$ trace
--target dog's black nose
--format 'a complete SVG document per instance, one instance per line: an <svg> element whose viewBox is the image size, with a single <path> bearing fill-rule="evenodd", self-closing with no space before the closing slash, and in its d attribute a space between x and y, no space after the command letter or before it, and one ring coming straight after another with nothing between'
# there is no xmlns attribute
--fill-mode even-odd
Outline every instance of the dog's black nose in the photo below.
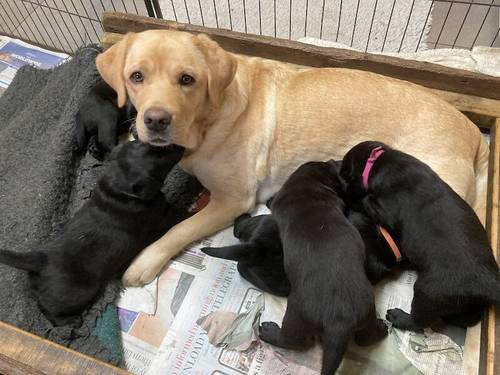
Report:
<svg viewBox="0 0 500 375"><path fill-rule="evenodd" d="M153 107L146 110L144 116L144 123L149 130L156 131L161 131L165 130L170 125L172 117L166 110L157 107Z"/></svg>

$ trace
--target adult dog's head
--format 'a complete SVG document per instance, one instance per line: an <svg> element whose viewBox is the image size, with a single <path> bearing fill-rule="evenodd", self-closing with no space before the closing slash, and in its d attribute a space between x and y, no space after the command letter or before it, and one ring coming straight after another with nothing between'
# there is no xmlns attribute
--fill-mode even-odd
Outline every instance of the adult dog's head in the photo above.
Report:
<svg viewBox="0 0 500 375"><path fill-rule="evenodd" d="M119 107L123 106L128 95L138 112L136 124L139 140L158 146L165 146L172 143L180 145L188 149L192 149L197 147L212 112L222 104L225 90L233 80L237 65L236 59L208 37L202 34L196 36L189 33L167 30L152 30L139 33L129 33L119 42L97 57L96 62L97 68L102 77L117 93Z"/></svg>

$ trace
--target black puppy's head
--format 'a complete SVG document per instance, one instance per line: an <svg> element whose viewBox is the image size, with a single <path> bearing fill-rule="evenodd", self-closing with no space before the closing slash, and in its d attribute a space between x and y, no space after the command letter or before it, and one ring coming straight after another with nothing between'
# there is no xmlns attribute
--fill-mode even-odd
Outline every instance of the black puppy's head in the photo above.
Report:
<svg viewBox="0 0 500 375"><path fill-rule="evenodd" d="M183 156L184 148L175 145L171 145L166 147L157 147L138 141L133 141L116 147L113 151L110 158L110 164L107 171L102 178L111 190L139 200L152 200L160 191L167 175Z"/></svg>
<svg viewBox="0 0 500 375"><path fill-rule="evenodd" d="M340 177L347 185L351 193L362 195L365 195L365 189L363 185L362 178L363 171L373 149L380 146L386 150L390 149L388 146L380 142L372 141L365 141L358 144L349 150L343 158L340 170Z"/></svg>

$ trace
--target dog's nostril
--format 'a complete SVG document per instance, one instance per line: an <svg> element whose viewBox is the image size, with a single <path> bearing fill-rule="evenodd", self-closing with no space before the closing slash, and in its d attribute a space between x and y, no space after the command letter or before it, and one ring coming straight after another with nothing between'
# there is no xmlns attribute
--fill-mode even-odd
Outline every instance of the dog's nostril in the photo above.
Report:
<svg viewBox="0 0 500 375"><path fill-rule="evenodd" d="M170 125L172 117L166 110L159 108L154 107L147 110L144 115L144 124L151 130L159 131L164 130Z"/></svg>

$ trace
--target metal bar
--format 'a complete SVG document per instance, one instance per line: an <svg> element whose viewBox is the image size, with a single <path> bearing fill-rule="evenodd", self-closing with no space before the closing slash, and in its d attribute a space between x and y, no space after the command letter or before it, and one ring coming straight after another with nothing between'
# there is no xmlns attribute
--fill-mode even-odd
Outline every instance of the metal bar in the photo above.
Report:
<svg viewBox="0 0 500 375"><path fill-rule="evenodd" d="M35 11L30 14L30 15L34 22L36 22L35 21L32 15L35 14L37 17L41 25L51 42L51 44L46 44L49 46L55 46L56 44L53 40L51 36L47 30L43 22L42 22L40 17L36 11Z"/></svg>
<svg viewBox="0 0 500 375"><path fill-rule="evenodd" d="M425 22L422 28L422 29L417 46L415 50L416 53L419 47L424 33L427 25L427 23L434 5L434 0L432 0L430 5L429 10L427 14Z"/></svg>
<svg viewBox="0 0 500 375"><path fill-rule="evenodd" d="M401 51L404 40L411 18L414 7L415 0L412 0L412 4L410 10L410 12L408 18L403 35L402 39L401 40L400 46L398 50L398 54Z"/></svg>
<svg viewBox="0 0 500 375"><path fill-rule="evenodd" d="M452 49L454 49L457 41L464 25L465 23L472 6L473 5L469 4L467 11L463 19L460 27L457 33L452 46Z"/></svg>
<svg viewBox="0 0 500 375"><path fill-rule="evenodd" d="M374 8L370 25L367 41L365 49L365 53L368 49L368 45L369 46L370 39L373 23L375 16L378 3L378 0L376 0L375 3Z"/></svg>
<svg viewBox="0 0 500 375"><path fill-rule="evenodd" d="M308 11L308 0L306 0L306 4L305 17L304 34L304 37L306 37L307 33L307 27Z"/></svg>
<svg viewBox="0 0 500 375"><path fill-rule="evenodd" d="M62 3L65 9L66 14L68 14L73 25L76 31L80 37L81 43L82 44L86 43L85 42L85 40L82 36L78 28L75 23L71 14L72 13L69 13L68 9L64 1Z"/></svg>
<svg viewBox="0 0 500 375"><path fill-rule="evenodd" d="M93 1L90 1L91 6L93 10L97 20L98 20L100 28L101 28L101 32L103 32L104 31L101 20L100 19L99 15L96 10L95 5L94 7ZM136 3L133 0L134 4Z"/></svg>
<svg viewBox="0 0 500 375"><path fill-rule="evenodd" d="M68 29L68 33L72 39L76 47L78 47L79 44L78 43L74 37L72 32L70 32L70 30L64 18L63 13L58 7L56 2L54 1L53 0L54 5L59 13L60 16L66 28L67 31ZM70 18L72 17L70 16L69 16Z"/></svg>
<svg viewBox="0 0 500 375"><path fill-rule="evenodd" d="M26 23L29 24L28 20L31 19L38 33L38 35L42 41L42 43L39 43L47 46L48 44L43 35L38 27L37 23L35 22L34 21L31 16L32 13L35 12L36 8L31 4L33 8L31 12L29 11L28 10L26 5L24 1L20 2L22 3L24 7L26 12L28 15L25 19ZM38 38L37 41L38 43Z"/></svg>
<svg viewBox="0 0 500 375"><path fill-rule="evenodd" d="M200 0L198 0L199 8L202 22L202 26L206 26L205 25L204 19L203 12Z"/></svg>
<svg viewBox="0 0 500 375"><path fill-rule="evenodd" d="M160 5L158 1L159 0L151 0L152 2L153 7L157 18L163 19L163 16Z"/></svg>
<svg viewBox="0 0 500 375"><path fill-rule="evenodd" d="M132 4L133 3L136 14L139 15L138 8L137 8L135 0L132 0Z"/></svg>
<svg viewBox="0 0 500 375"><path fill-rule="evenodd" d="M213 0L214 11L216 23L217 28L219 28L219 24L218 19L217 9L215 0Z"/></svg>
<svg viewBox="0 0 500 375"><path fill-rule="evenodd" d="M144 0L144 2L148 16L151 17L155 17L155 14L154 9L152 5L151 1L147 0ZM175 8L174 10L174 15L175 13ZM176 20L177 22L177 19Z"/></svg>
<svg viewBox="0 0 500 375"><path fill-rule="evenodd" d="M350 44L351 48L353 46L353 42L356 28L358 14L360 2L360 0L358 0L357 3L356 11L355 16L353 30L351 38L351 42Z"/></svg>
<svg viewBox="0 0 500 375"><path fill-rule="evenodd" d="M114 11L116 12L116 8L114 4L113 0L111 0L111 5ZM151 17L154 17L154 13L153 16ZM144 0L146 1L148 0Z"/></svg>
<svg viewBox="0 0 500 375"><path fill-rule="evenodd" d="M191 23L188 9L187 5L186 0L184 0L185 9L188 21L188 23Z"/></svg>
<svg viewBox="0 0 500 375"><path fill-rule="evenodd" d="M262 28L261 11L261 0L258 0L258 4L259 20L259 34L262 35Z"/></svg>
<svg viewBox="0 0 500 375"><path fill-rule="evenodd" d="M389 18L388 23L384 37L383 44L381 51L382 53L384 50L388 33L388 31L389 31L395 5L397 0L394 0L393 3L391 11ZM425 25L424 26L425 28Z"/></svg>
<svg viewBox="0 0 500 375"><path fill-rule="evenodd" d="M2 7L3 11L4 12L0 12L0 17L1 17L3 21L2 26L6 25L4 26L6 27L9 34L14 34L13 29L10 28L10 27L3 16L3 15L7 13L4 7L2 2L0 2L0 6ZM12 21L11 22L12 24ZM14 29L15 31L15 28Z"/></svg>
<svg viewBox="0 0 500 375"><path fill-rule="evenodd" d="M337 42L338 40L340 28L341 19L342 7L342 0L340 0L339 13L337 29L337 32L335 41Z"/></svg>
<svg viewBox="0 0 500 375"><path fill-rule="evenodd" d="M69 47L71 48L71 44L66 37L65 33L61 28L55 17L52 9L49 9L50 13L52 16L52 20L53 18L54 22L58 28L61 34L68 46ZM65 50L65 48L63 48L61 49ZM62 15L60 15L61 17L62 19Z"/></svg>
<svg viewBox="0 0 500 375"><path fill-rule="evenodd" d="M103 11L107 10L106 9L104 5L102 0L100 0L100 3Z"/></svg>
<svg viewBox="0 0 500 375"><path fill-rule="evenodd" d="M7 17L9 21L12 26L12 29L6 22L6 25L10 31L11 35L12 33L13 35L16 28L16 24L13 21L11 17L8 13L3 5L3 3L0 3L3 9L3 14Z"/></svg>
<svg viewBox="0 0 500 375"><path fill-rule="evenodd" d="M490 4L490 6L487 11L484 17L480 27L473 42L471 46L471 50L475 44L480 33L489 14L491 10L491 6L495 0L491 0L493 1Z"/></svg>
<svg viewBox="0 0 500 375"><path fill-rule="evenodd" d="M13 30L15 31L21 26L24 21L25 20L21 18L21 21L18 16L11 6L9 1L8 1L6 2L12 14L15 16L17 24L18 25L14 24L14 28ZM19 11L19 9L17 5L17 2L14 2L15 5L17 10ZM18 14L21 15L21 13Z"/></svg>
<svg viewBox="0 0 500 375"><path fill-rule="evenodd" d="M87 35L88 39L88 41L91 41L92 39L89 34L85 25L82 20L83 17L79 14L77 14L78 19L79 19L82 26L86 35ZM73 0L70 0L72 5L75 10L76 13L77 11L77 10L74 4ZM86 42L86 40L83 40L83 44L87 43Z"/></svg>
<svg viewBox="0 0 500 375"><path fill-rule="evenodd" d="M245 29L244 27L245 33L247 33L247 25L246 8L246 2L247 1L243 0L243 9L244 17Z"/></svg>
<svg viewBox="0 0 500 375"><path fill-rule="evenodd" d="M68 9L66 6L64 1L62 1L63 5L64 5L66 10L62 11L65 13L81 18L94 21L96 22L100 22L100 18L94 19L96 18L87 17L84 15L70 11ZM50 6L46 4L41 5L37 5L37 3L34 3L28 0L22 0L23 3L27 3L32 5L34 4L41 7L44 7L48 9L59 10L59 8L55 8ZM75 10L76 12L76 7Z"/></svg>
<svg viewBox="0 0 500 375"><path fill-rule="evenodd" d="M458 0L436 0L436 1L440 2L456 4L473 5L475 6L500 7L500 3L498 4L493 4L494 0L492 3L488 4L486 3L470 2Z"/></svg>
<svg viewBox="0 0 500 375"><path fill-rule="evenodd" d="M321 23L320 26L320 39L322 39L323 33L324 14L325 4L325 0L323 0L322 7Z"/></svg>
<svg viewBox="0 0 500 375"><path fill-rule="evenodd" d="M64 46L57 32L55 31L53 26L49 20L49 19L46 13L45 12L43 5L40 4L40 9L44 16L53 33L57 39L62 50L65 50ZM56 23L57 25L57 22Z"/></svg>
<svg viewBox="0 0 500 375"><path fill-rule="evenodd" d="M82 0L80 0L80 4L81 4L87 17L90 19L90 16ZM99 40L99 35L96 30L92 22L90 20L90 23L92 27L96 36L97 40ZM99 21L98 18L97 20ZM75 9L76 11L76 8Z"/></svg>
<svg viewBox="0 0 500 375"><path fill-rule="evenodd" d="M499 28L496 33L494 38L491 44L490 43L490 47L493 47L493 45L500 33L500 28Z"/></svg>
<svg viewBox="0 0 500 375"><path fill-rule="evenodd" d="M21 22L20 22L18 26L14 31L16 31L20 27L26 36L26 40L30 40L33 39L28 36L31 35L32 35L34 39L35 39L37 43L39 42L29 23L25 22L27 15L25 18L24 16ZM19 14L22 14L22 12L18 4L18 2L14 2L14 4ZM29 35L24 28L23 24L27 24L26 25L31 33Z"/></svg>
<svg viewBox="0 0 500 375"><path fill-rule="evenodd" d="M128 12L127 8L123 0L121 0L122 5L125 11L125 13L129 13Z"/></svg>
<svg viewBox="0 0 500 375"><path fill-rule="evenodd" d="M174 16L176 22L178 22L178 18L176 13L175 6L173 2L173 0L169 1L171 2L171 4Z"/></svg>
<svg viewBox="0 0 500 375"><path fill-rule="evenodd" d="M292 0L289 0L289 38L291 41L291 36L292 20Z"/></svg>
<svg viewBox="0 0 500 375"><path fill-rule="evenodd" d="M232 20L231 9L230 4L230 0L227 0L228 7L228 11L230 24L230 29L233 30Z"/></svg>
<svg viewBox="0 0 500 375"><path fill-rule="evenodd" d="M439 41L447 21L449 15L453 5L453 3L451 3L449 7L446 15L439 33L436 41L434 45L434 47L435 49Z"/></svg>
<svg viewBox="0 0 500 375"><path fill-rule="evenodd" d="M274 0L274 37L278 36L277 35L277 26L276 9L276 0Z"/></svg>

